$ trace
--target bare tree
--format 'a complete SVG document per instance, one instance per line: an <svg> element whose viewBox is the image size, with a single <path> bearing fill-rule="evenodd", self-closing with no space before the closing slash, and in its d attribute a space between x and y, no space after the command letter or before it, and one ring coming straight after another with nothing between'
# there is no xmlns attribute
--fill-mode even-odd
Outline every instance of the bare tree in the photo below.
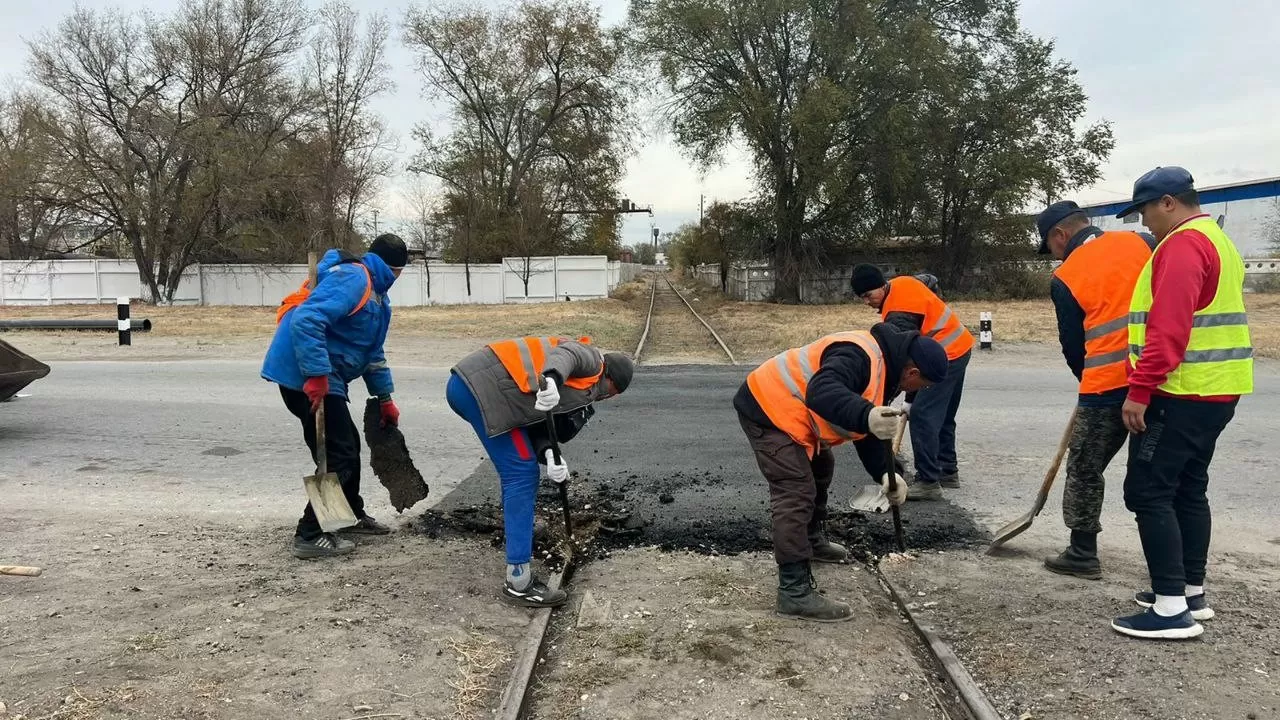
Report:
<svg viewBox="0 0 1280 720"><path fill-rule="evenodd" d="M324 248L349 245L357 214L374 190L376 181L390 173L392 165L389 153L392 143L381 120L370 112L370 100L394 87L388 76L389 67L385 58L390 29L386 16L372 14L362 26L360 14L344 2L334 1L320 9L320 28L312 42L309 58L309 80L316 95L321 136L317 183L320 197L320 238Z"/></svg>
<svg viewBox="0 0 1280 720"><path fill-rule="evenodd" d="M49 122L37 99L26 93L15 92L0 99L0 258L21 259L38 258L54 248L54 240L65 233L75 222L71 196L58 180L63 171L54 154L54 149L41 128ZM75 251L100 239L99 234L91 229L87 240L79 244L63 245L60 249Z"/></svg>
<svg viewBox="0 0 1280 720"><path fill-rule="evenodd" d="M172 300L185 269L231 227L225 212L231 189L249 186L264 152L292 134L292 113L279 113L280 93L289 91L285 71L300 47L306 28L305 14L294 0L189 0L170 21L77 9L57 30L30 44L32 72L53 107L53 118L44 128L73 177L63 183L67 190L80 190L80 210L125 236L152 301Z"/></svg>

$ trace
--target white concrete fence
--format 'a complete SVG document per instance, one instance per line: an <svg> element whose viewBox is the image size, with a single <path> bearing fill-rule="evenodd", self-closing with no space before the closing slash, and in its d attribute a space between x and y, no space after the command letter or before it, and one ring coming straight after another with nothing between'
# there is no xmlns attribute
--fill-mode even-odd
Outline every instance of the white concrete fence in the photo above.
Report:
<svg viewBox="0 0 1280 720"><path fill-rule="evenodd" d="M445 304L493 304L581 300L606 297L617 285L633 280L642 265L607 261L607 256L563 256L507 259L498 264L471 264L469 293L467 282L468 269L463 265L434 262L407 266L390 292L394 305L405 306ZM113 304L117 297L144 297L146 293L133 260L60 260L52 261L0 261L0 305ZM195 265L186 270L173 299L175 305L275 306L307 278L306 265L235 265ZM528 294L523 279L528 276Z"/></svg>

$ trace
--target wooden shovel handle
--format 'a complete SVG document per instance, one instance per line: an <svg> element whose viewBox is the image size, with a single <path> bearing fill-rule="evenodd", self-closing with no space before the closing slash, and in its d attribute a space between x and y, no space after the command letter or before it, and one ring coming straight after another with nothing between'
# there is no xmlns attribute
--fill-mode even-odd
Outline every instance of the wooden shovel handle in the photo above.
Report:
<svg viewBox="0 0 1280 720"><path fill-rule="evenodd" d="M1045 476L1037 496L1036 505L1034 514L1038 515L1047 500L1048 495L1055 481L1064 457L1067 452L1074 430L1078 412L1078 405L1072 412L1061 439L1054 458Z"/></svg>
<svg viewBox="0 0 1280 720"><path fill-rule="evenodd" d="M37 567L6 565L0 565L0 575L28 576L33 577L42 575L43 570Z"/></svg>
<svg viewBox="0 0 1280 720"><path fill-rule="evenodd" d="M893 456L896 456L900 450L909 417L904 413L899 419L899 423L897 431L893 440L892 449Z"/></svg>

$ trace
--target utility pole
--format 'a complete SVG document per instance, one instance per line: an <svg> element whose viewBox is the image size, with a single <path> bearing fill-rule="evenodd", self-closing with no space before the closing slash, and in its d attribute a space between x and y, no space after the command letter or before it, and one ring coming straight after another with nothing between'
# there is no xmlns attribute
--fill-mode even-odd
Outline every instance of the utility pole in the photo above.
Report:
<svg viewBox="0 0 1280 720"><path fill-rule="evenodd" d="M376 207L372 209L373 217L373 223L374 235L377 236L378 234L378 221L379 211Z"/></svg>
<svg viewBox="0 0 1280 720"><path fill-rule="evenodd" d="M703 224L704 200L704 195L700 193L699 200L699 227L701 228Z"/></svg>

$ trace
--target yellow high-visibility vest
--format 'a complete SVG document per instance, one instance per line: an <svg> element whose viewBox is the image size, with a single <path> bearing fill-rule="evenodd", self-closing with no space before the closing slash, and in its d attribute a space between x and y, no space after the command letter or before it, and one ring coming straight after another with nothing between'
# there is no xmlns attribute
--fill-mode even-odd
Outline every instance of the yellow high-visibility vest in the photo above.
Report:
<svg viewBox="0 0 1280 720"><path fill-rule="evenodd" d="M1218 252L1220 267L1216 295L1208 306L1194 313L1191 333L1183 359L1158 389L1172 395L1245 395L1253 391L1253 354L1243 294L1244 266L1237 249L1222 229L1209 216L1189 220L1178 228L1198 231L1208 238ZM1164 244L1163 239L1140 274L1132 296L1128 326L1130 362L1136 366L1145 344L1147 315L1153 304L1151 279L1153 264Z"/></svg>

